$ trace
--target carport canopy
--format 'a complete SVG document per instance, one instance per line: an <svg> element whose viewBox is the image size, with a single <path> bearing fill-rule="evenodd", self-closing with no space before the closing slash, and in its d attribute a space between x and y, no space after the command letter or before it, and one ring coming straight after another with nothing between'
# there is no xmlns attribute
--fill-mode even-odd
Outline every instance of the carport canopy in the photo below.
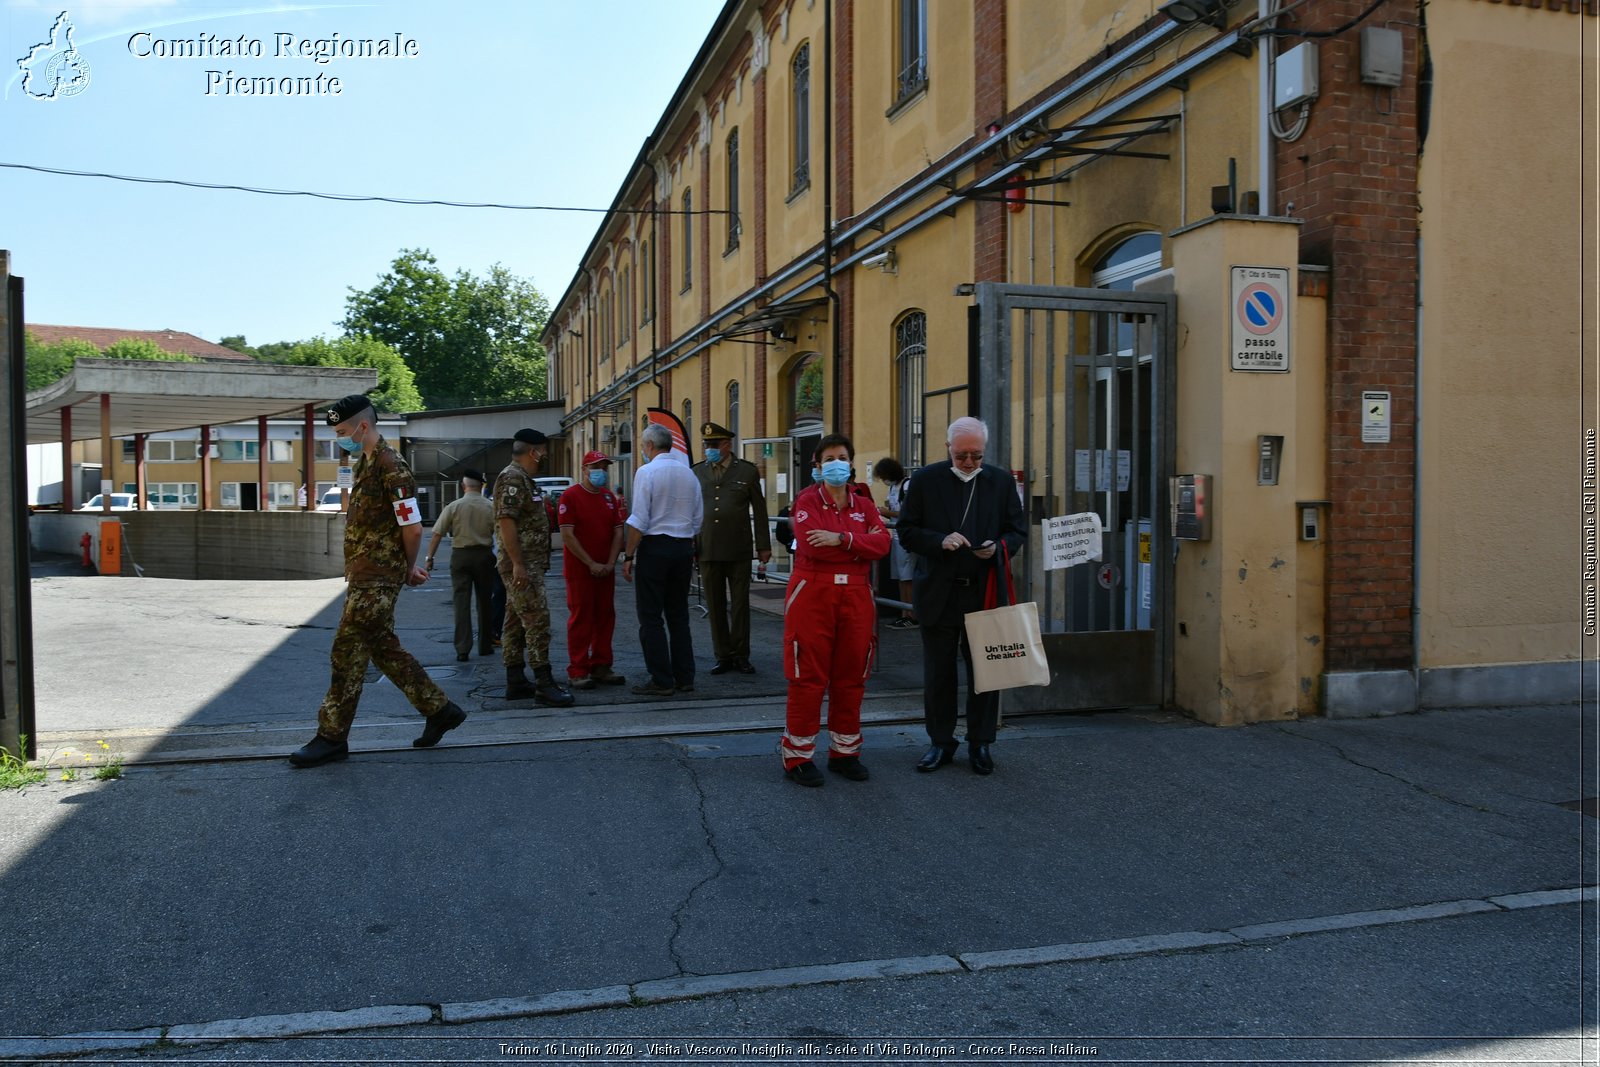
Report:
<svg viewBox="0 0 1600 1067"><path fill-rule="evenodd" d="M377 370L366 368L305 367L256 363L195 363L82 358L72 371L62 379L26 397L27 442L31 444L63 442L63 410L70 410L71 440L131 436L227 424L304 411L306 404L323 405L350 393L366 393L377 386ZM101 426L102 397L109 398L109 428Z"/></svg>

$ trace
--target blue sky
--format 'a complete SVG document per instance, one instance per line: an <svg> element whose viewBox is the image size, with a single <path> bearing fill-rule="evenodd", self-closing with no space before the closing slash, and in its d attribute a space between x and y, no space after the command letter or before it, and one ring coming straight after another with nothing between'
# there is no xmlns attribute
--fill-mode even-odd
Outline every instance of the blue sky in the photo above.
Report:
<svg viewBox="0 0 1600 1067"><path fill-rule="evenodd" d="M403 0L373 4L131 3L0 0L0 162L280 189L434 199L606 208L711 27L722 0L528 0L504 3ZM496 262L534 283L553 303L565 291L602 215L397 206L123 183L0 168L0 244L26 282L26 319L39 323L188 331L212 340L242 332L252 344L337 334L348 286L369 287L403 247L427 247L445 270L481 273ZM16 61L47 38L60 11L67 10L90 81L77 95L41 101L25 94ZM312 59L274 55L280 32L299 40L401 37L417 42L414 57ZM250 77L338 77L340 95L260 97L207 93L209 69ZM147 57L152 41L200 37L260 40L263 57Z"/></svg>

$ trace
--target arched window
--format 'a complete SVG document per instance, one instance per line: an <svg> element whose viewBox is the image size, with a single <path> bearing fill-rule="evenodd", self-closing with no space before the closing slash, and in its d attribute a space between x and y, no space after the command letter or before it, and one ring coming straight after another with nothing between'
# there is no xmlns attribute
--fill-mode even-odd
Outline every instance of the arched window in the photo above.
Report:
<svg viewBox="0 0 1600 1067"><path fill-rule="evenodd" d="M790 371L788 382L791 428L812 423L820 424L823 418L825 398L823 364L819 354L812 353L798 359Z"/></svg>
<svg viewBox="0 0 1600 1067"><path fill-rule="evenodd" d="M725 253L730 253L739 247L741 228L739 216L739 132L736 127L729 133L726 143L726 206L727 242Z"/></svg>
<svg viewBox="0 0 1600 1067"><path fill-rule="evenodd" d="M738 381L733 381L728 384L727 391L727 418L726 427L733 432L736 437L742 438L740 423L740 390Z"/></svg>
<svg viewBox="0 0 1600 1067"><path fill-rule="evenodd" d="M1136 280L1160 271L1162 267L1161 240L1159 232L1147 231L1132 235L1111 248L1094 263L1091 279L1091 287L1132 292ZM1101 315L1098 327L1101 337L1110 338L1115 335L1115 351L1126 351L1133 346L1133 324L1111 315Z"/></svg>
<svg viewBox="0 0 1600 1067"><path fill-rule="evenodd" d="M899 460L909 471L924 465L924 401L927 339L926 315L920 311L910 311L902 316L895 325L894 343L899 434Z"/></svg>
<svg viewBox="0 0 1600 1067"><path fill-rule="evenodd" d="M686 292L692 287L692 190L685 189L682 199L682 216L683 278L681 291Z"/></svg>
<svg viewBox="0 0 1600 1067"><path fill-rule="evenodd" d="M809 186L810 110L810 80L809 43L804 43L797 50L791 64L791 111L792 136L791 149L793 162L791 196Z"/></svg>

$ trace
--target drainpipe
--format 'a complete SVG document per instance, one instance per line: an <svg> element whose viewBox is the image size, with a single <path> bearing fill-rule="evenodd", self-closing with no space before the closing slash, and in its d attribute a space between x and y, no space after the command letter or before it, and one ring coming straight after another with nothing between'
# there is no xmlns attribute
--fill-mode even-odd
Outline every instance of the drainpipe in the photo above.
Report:
<svg viewBox="0 0 1600 1067"><path fill-rule="evenodd" d="M832 377L832 393L835 431L842 432L846 423L843 410L842 365L842 301L832 284L833 268L833 108L834 86L832 17L834 0L824 0L824 60L826 72L824 98L824 217L822 285L830 301L831 339L833 372Z"/></svg>
<svg viewBox="0 0 1600 1067"><path fill-rule="evenodd" d="M1416 318L1413 381L1413 479L1411 615L1412 647L1412 674L1414 690L1414 709L1421 710L1420 662L1420 574L1421 562L1420 519L1422 508L1422 428L1424 307L1422 293L1423 271L1423 239L1419 233L1416 248L1417 261L1415 306Z"/></svg>
<svg viewBox="0 0 1600 1067"><path fill-rule="evenodd" d="M1270 33L1257 38L1259 112L1258 129L1258 214L1262 216L1274 216L1275 181L1273 136L1271 130L1272 102L1270 98L1273 55L1275 51L1274 38ZM1263 25L1274 12L1277 0L1259 0L1258 14Z"/></svg>

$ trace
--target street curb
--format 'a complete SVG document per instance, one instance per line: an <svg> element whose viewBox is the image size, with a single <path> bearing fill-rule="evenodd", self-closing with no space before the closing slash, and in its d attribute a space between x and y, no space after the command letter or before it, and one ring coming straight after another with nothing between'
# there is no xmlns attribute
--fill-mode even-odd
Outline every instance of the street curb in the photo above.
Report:
<svg viewBox="0 0 1600 1067"><path fill-rule="evenodd" d="M254 1039L299 1036L428 1023L433 1021L433 1009L423 1006L381 1006L341 1011L319 1011L216 1021L207 1023L176 1025L166 1031L168 1042L202 1042L246 1038Z"/></svg>
<svg viewBox="0 0 1600 1067"><path fill-rule="evenodd" d="M1460 900L1397 909L1351 913L1236 927L1228 932L1245 941L1320 932L1384 925L1502 910L1489 902L1480 900Z"/></svg>
<svg viewBox="0 0 1600 1067"><path fill-rule="evenodd" d="M448 1025L663 1003L731 993L745 993L856 981L901 978L1149 955L1206 948L1241 946L1267 939L1596 901L1600 896L1600 886L1573 887L1242 926L1225 931L1191 931L1029 948L874 960L652 980L581 990L563 990L532 996L446 1004L378 1006L344 1011L319 1011L120 1031L93 1031L52 1037L28 1036L0 1040L0 1060L39 1059L108 1051L145 1050L165 1042L193 1043L319 1035L436 1023Z"/></svg>
<svg viewBox="0 0 1600 1067"><path fill-rule="evenodd" d="M1178 933L1020 949L960 954L957 958L969 969L975 971L995 968L1034 966L1051 963L1081 961L1121 956L1152 954L1168 951L1239 944L1240 938L1229 933L1182 932Z"/></svg>
<svg viewBox="0 0 1600 1067"><path fill-rule="evenodd" d="M859 980L908 977L959 972L963 966L952 956L931 956L878 960L646 981L633 986L634 999L641 1003L650 1004L735 992L748 992Z"/></svg>
<svg viewBox="0 0 1600 1067"><path fill-rule="evenodd" d="M485 1001L444 1004L440 1006L440 1021L447 1025L490 1020L558 1014L603 1008L628 1006L631 1000L629 987L624 984L584 990L569 990L529 997L492 999Z"/></svg>

